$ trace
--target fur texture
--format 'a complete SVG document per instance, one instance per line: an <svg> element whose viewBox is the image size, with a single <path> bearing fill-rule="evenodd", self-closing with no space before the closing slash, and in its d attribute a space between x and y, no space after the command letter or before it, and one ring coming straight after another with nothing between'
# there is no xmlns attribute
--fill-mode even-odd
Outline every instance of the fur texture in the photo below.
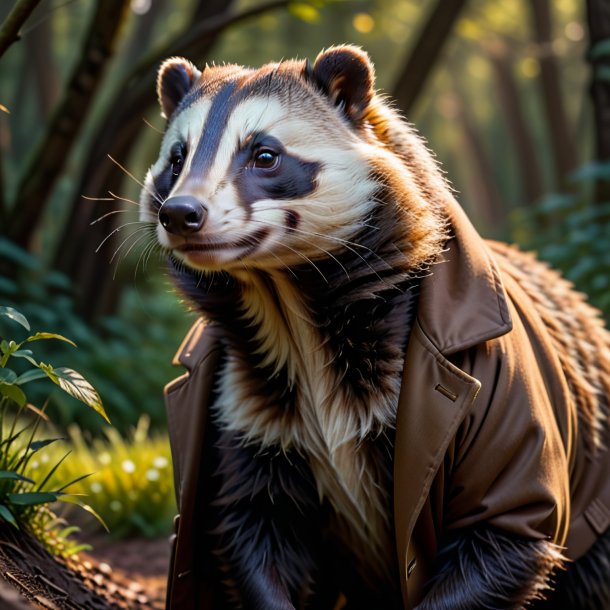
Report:
<svg viewBox="0 0 610 610"><path fill-rule="evenodd" d="M535 610L607 610L610 606L610 530L607 530L586 555L570 565L565 570L557 571L554 578L553 591L548 594L548 599L534 605Z"/></svg>
<svg viewBox="0 0 610 610"><path fill-rule="evenodd" d="M374 70L367 56L351 46L323 51L315 63L288 61L254 70L233 65L206 67L202 73L186 60L170 59L160 69L157 94L168 123L159 158L148 173L142 197L142 219L155 223L159 243L168 253L172 274L187 299L225 332L224 358L216 382L212 412L209 490L214 499L203 518L210 526L200 544L214 556L221 589L216 592L218 607L263 609L320 608L342 593L350 610L401 609L398 571L393 552L391 488L393 435L404 354L416 308L419 282L441 255L448 234L441 209L452 196L434 160L412 128L374 90ZM560 551L548 542L518 540L489 527L457 532L441 548L436 572L420 610L473 610L479 608L519 608L540 598L562 563ZM557 344L591 453L601 447L608 402L598 398L610 393L610 354L606 339L588 343L596 323L590 309L553 275L555 285L549 289L549 271L525 255L498 245L496 250L529 294ZM608 538L577 565L565 587L595 588L592 598L607 599ZM599 578L588 564L600 559ZM559 314L566 300L573 317ZM589 366L595 357L602 359L599 368Z"/></svg>
<svg viewBox="0 0 610 610"><path fill-rule="evenodd" d="M462 610L483 609L493 610L504 609L518 610L533 600L541 598L549 586L550 577L558 569L563 568L563 557L560 548L546 541L522 541L489 528L481 527L458 533L446 541L438 556L435 575L428 585L428 592L423 602L415 610Z"/></svg>

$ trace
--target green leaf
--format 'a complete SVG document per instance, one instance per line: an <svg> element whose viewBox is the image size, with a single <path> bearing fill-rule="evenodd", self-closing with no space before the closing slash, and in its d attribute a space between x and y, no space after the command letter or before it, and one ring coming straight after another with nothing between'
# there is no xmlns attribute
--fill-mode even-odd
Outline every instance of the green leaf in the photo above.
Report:
<svg viewBox="0 0 610 610"><path fill-rule="evenodd" d="M19 529L17 522L15 517L8 507L0 503L0 518L9 523L18 529Z"/></svg>
<svg viewBox="0 0 610 610"><path fill-rule="evenodd" d="M34 441L30 444L30 449L35 452L59 440L67 440L61 437L56 437L58 438L45 439Z"/></svg>
<svg viewBox="0 0 610 610"><path fill-rule="evenodd" d="M601 180L610 181L610 163L606 162L593 161L583 165L569 174L568 180L573 183Z"/></svg>
<svg viewBox="0 0 610 610"><path fill-rule="evenodd" d="M91 545L86 543L82 543L69 548L64 552L68 557L72 556L81 552L87 552L93 550L94 547Z"/></svg>
<svg viewBox="0 0 610 610"><path fill-rule="evenodd" d="M3 341L0 345L0 350L4 353L0 361L0 368L5 368L7 363L9 359L15 352L19 350L20 345L15 342L11 340L7 342Z"/></svg>
<svg viewBox="0 0 610 610"><path fill-rule="evenodd" d="M13 357L26 359L28 361L34 366L38 367L38 362L32 357L32 353L33 354L31 350L18 350L11 354L12 358Z"/></svg>
<svg viewBox="0 0 610 610"><path fill-rule="evenodd" d="M35 481L16 472L12 471L0 470L0 479L4 479L17 480L33 484L35 483Z"/></svg>
<svg viewBox="0 0 610 610"><path fill-rule="evenodd" d="M555 213L572 207L576 203L576 198L574 195L567 193L551 193L544 197L544 199L538 204L538 209L542 214Z"/></svg>
<svg viewBox="0 0 610 610"><path fill-rule="evenodd" d="M594 71L594 79L604 82L610 82L610 66L606 65L598 65Z"/></svg>
<svg viewBox="0 0 610 610"><path fill-rule="evenodd" d="M57 534L57 538L64 540L74 533L80 532L81 531L79 527L77 526L67 526L59 531Z"/></svg>
<svg viewBox="0 0 610 610"><path fill-rule="evenodd" d="M60 494L56 492L26 492L22 493L10 493L6 494L7 500L12 504L18 506L30 506L49 503L55 501L59 498Z"/></svg>
<svg viewBox="0 0 610 610"><path fill-rule="evenodd" d="M99 395L93 386L78 372L66 367L61 367L53 370L49 365L45 365L50 371L49 377L67 393L88 406L98 413L109 423L111 423L106 413Z"/></svg>
<svg viewBox="0 0 610 610"><path fill-rule="evenodd" d="M67 503L74 504L78 506L82 509L90 514L100 523L107 533L111 533L109 528L103 519L91 506L87 504L83 504L79 499L71 497L71 495L66 495L59 498L59 501Z"/></svg>
<svg viewBox="0 0 610 610"><path fill-rule="evenodd" d="M610 57L610 37L605 39L601 40L594 45L589 52L589 58L592 62L600 59L604 57Z"/></svg>
<svg viewBox="0 0 610 610"><path fill-rule="evenodd" d="M16 385L0 382L0 395L7 397L14 401L19 407L23 407L27 401L25 393L18 387Z"/></svg>
<svg viewBox="0 0 610 610"><path fill-rule="evenodd" d="M12 370L7 368L2 368L0 371L0 382L8 384L14 384L18 378L16 373Z"/></svg>
<svg viewBox="0 0 610 610"><path fill-rule="evenodd" d="M24 269L34 271L41 269L41 262L39 258L33 255L13 242L5 238L1 237L0 240L0 258L13 262L19 270Z"/></svg>
<svg viewBox="0 0 610 610"><path fill-rule="evenodd" d="M21 375L16 379L15 384L18 385L23 385L32 381L49 377L45 371L39 369L35 369L26 372Z"/></svg>
<svg viewBox="0 0 610 610"><path fill-rule="evenodd" d="M45 340L52 339L61 341L66 342L75 347L77 347L75 343L62 335L54 333L44 332L38 332L33 335L27 338L24 342L31 342L41 340Z"/></svg>
<svg viewBox="0 0 610 610"><path fill-rule="evenodd" d="M30 326L28 321L26 317L15 309L11 307L4 306L0 306L0 315L3 315L9 318L23 326L26 330L30 331Z"/></svg>
<svg viewBox="0 0 610 610"><path fill-rule="evenodd" d="M39 482L36 491L40 492L42 490L58 469L71 452L70 450L57 462L54 465L46 475L43 480ZM54 492L57 493L62 493L60 492Z"/></svg>
<svg viewBox="0 0 610 610"><path fill-rule="evenodd" d="M96 473L89 473L82 475L61 486L57 491L62 492L73 485L92 476L92 475ZM72 495L77 495L75 494L69 494Z"/></svg>

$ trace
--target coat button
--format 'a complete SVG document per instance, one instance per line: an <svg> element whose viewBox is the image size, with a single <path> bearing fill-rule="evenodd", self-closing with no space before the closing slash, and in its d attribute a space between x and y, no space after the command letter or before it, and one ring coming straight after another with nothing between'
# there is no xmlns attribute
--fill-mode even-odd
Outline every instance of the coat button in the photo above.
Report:
<svg viewBox="0 0 610 610"><path fill-rule="evenodd" d="M417 564L417 562L416 558L414 558L408 563L407 570L407 578L410 578Z"/></svg>

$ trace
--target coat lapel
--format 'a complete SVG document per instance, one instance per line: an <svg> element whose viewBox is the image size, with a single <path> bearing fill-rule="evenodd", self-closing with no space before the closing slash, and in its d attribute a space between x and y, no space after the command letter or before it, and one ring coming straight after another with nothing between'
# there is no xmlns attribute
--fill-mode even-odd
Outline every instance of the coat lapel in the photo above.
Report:
<svg viewBox="0 0 610 610"><path fill-rule="evenodd" d="M394 498L395 532L401 582L406 608L409 601L408 588L420 590L419 584L425 575L416 564L416 557L410 541L417 520L428 494L433 480L447 448L464 416L479 391L480 383L447 361L435 348L423 332L420 326L416 325L413 330L408 348L397 422L394 461Z"/></svg>
<svg viewBox="0 0 610 610"><path fill-rule="evenodd" d="M167 608L186 610L195 610L201 607L195 596L198 589L193 581L193 568L195 561L195 536L194 527L197 498L201 491L199 487L199 474L203 456L205 431L209 402L220 351L214 327L205 328L205 321L199 320L192 328L176 355L173 363L183 365L189 371L166 386L165 391L169 433L174 467L175 487L180 515L175 522L176 537L173 542L172 563L170 567L167 596Z"/></svg>
<svg viewBox="0 0 610 610"><path fill-rule="evenodd" d="M396 541L405 608L411 608L426 576L424 566L418 566L413 536L416 523L424 506L433 481L449 445L481 387L481 383L450 362L447 356L510 332L512 328L506 296L498 270L485 243L479 236L457 203L452 202L446 208L452 235L442 260L433 267L431 275L422 281L416 321L408 344L398 407L394 463L394 502Z"/></svg>

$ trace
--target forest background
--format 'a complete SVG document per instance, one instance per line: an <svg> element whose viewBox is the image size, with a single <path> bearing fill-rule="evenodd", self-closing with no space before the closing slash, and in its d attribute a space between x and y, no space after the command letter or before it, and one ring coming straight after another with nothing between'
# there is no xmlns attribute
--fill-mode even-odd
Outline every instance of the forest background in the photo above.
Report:
<svg viewBox="0 0 610 610"><path fill-rule="evenodd" d="M78 368L99 391L116 432L113 441L118 447L137 423L142 438L142 415L161 434L165 424L161 387L179 372L171 367L171 358L194 316L173 292L161 258L137 220L140 183L156 156L164 124L155 97L156 70L166 56L185 55L197 64L229 62L253 65L288 57L314 58L322 48L348 41L366 48L376 65L378 84L425 136L455 189L458 200L485 236L516 242L560 268L607 316L610 310L610 4L603 0L313 0L306 2L273 0L25 0L0 4L0 24L19 5L28 13L15 42L4 28L0 31L0 252L0 304L14 307L26 315L34 329L58 332L78 343ZM49 414L60 427L78 423L77 442L90 442L104 430L94 412L79 408L73 399L44 385L31 398L41 404L51 392ZM67 347L48 344L44 355L50 362L67 358Z"/></svg>

